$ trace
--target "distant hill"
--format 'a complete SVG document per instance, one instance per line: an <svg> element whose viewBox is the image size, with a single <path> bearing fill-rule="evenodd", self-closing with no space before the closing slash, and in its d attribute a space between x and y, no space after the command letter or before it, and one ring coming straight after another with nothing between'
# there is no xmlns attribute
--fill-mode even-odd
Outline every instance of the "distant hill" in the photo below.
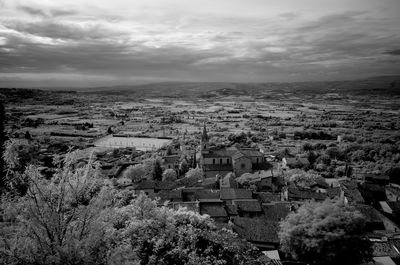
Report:
<svg viewBox="0 0 400 265"><path fill-rule="evenodd" d="M194 98L208 98L232 96L249 96L256 97L271 96L272 94L307 95L333 93L353 95L372 95L376 94L383 95L400 95L400 76L380 76L366 79L343 81L300 82L282 82L260 83L242 83L208 82L167 82L128 86L102 87L91 88L80 90L81 93L95 93L119 95L122 94L136 94L142 97L171 97Z"/></svg>
<svg viewBox="0 0 400 265"><path fill-rule="evenodd" d="M279 98L291 96L315 96L329 94L342 96L351 95L359 95L400 96L400 75L398 76L381 76L364 79L343 81L283 82L257 83L240 83L218 82L168 82L120 86L71 89L78 93L123 96L142 98L160 97L190 99L205 99L226 97L231 96L235 97L246 96L250 96L254 98ZM44 88L42 89L52 91L52 88ZM61 92L59 88L54 90ZM67 91L64 87L62 90ZM2 89L0 87L0 94Z"/></svg>

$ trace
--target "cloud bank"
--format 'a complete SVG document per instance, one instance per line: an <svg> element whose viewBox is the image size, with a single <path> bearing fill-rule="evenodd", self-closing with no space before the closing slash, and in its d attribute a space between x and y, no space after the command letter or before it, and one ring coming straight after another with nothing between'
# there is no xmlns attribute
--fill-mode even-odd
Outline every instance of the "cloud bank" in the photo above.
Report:
<svg viewBox="0 0 400 265"><path fill-rule="evenodd" d="M128 84L142 82L173 81L214 81L247 82L326 80L357 78L377 75L398 74L400 69L399 46L400 40L398 11L400 6L398 0L354 0L350 1L306 0L297 1L281 0L226 0L216 1L158 0L68 1L32 0L28 1L0 0L0 86L83 86Z"/></svg>

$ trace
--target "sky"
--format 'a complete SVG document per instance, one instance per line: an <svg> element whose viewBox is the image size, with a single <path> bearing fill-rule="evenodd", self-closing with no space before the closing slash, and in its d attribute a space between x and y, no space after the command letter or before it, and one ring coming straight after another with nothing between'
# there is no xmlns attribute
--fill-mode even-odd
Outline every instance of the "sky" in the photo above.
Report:
<svg viewBox="0 0 400 265"><path fill-rule="evenodd" d="M71 87L84 86L106 86L171 81L254 82L314 81L355 79L375 76L400 74L400 0L173 0L0 0L0 86L28 87L49 86Z"/></svg>

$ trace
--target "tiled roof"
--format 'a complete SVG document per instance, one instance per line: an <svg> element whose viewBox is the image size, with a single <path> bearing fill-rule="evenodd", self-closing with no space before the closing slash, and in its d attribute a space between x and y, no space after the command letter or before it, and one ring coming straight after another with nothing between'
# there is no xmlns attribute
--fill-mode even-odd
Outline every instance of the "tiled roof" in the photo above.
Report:
<svg viewBox="0 0 400 265"><path fill-rule="evenodd" d="M177 185L173 182L159 181L148 180L144 180L142 181L137 183L133 185L133 189L138 190L152 189L165 190L172 190Z"/></svg>
<svg viewBox="0 0 400 265"><path fill-rule="evenodd" d="M199 190L195 191L195 194L196 198L201 199L220 199L220 192L219 190L211 189L201 189L203 190Z"/></svg>
<svg viewBox="0 0 400 265"><path fill-rule="evenodd" d="M326 194L322 193L314 192L310 190L302 190L290 187L288 190L288 195L289 199L296 200L300 199L301 200L308 200L312 199L319 200L325 200L326 198Z"/></svg>
<svg viewBox="0 0 400 265"><path fill-rule="evenodd" d="M209 217L226 217L228 216L227 213L222 204L216 204L218 205L212 204L202 204L201 202L200 207L200 213L203 214L207 214L211 216Z"/></svg>
<svg viewBox="0 0 400 265"><path fill-rule="evenodd" d="M400 253L398 251L396 247L392 242L388 241L375 241L372 246L373 252L373 256L376 257L389 256L394 258L395 257L400 257Z"/></svg>
<svg viewBox="0 0 400 265"><path fill-rule="evenodd" d="M326 191L329 198L341 197L340 196L341 191L340 187L337 187L333 188L327 188Z"/></svg>
<svg viewBox="0 0 400 265"><path fill-rule="evenodd" d="M174 164L179 162L179 156L175 155L170 155L172 156L166 156L162 158L162 163L165 164Z"/></svg>
<svg viewBox="0 0 400 265"><path fill-rule="evenodd" d="M169 200L170 201L178 201L182 200L182 190L163 190L157 193L157 197L161 197L159 198L163 201Z"/></svg>
<svg viewBox="0 0 400 265"><path fill-rule="evenodd" d="M387 203L393 212L400 212L400 201L393 202L391 201L387 201Z"/></svg>
<svg viewBox="0 0 400 265"><path fill-rule="evenodd" d="M258 200L254 200L253 199L249 200L234 200L233 199L232 204L237 206L238 211L245 212L260 212L262 211L260 203Z"/></svg>
<svg viewBox="0 0 400 265"><path fill-rule="evenodd" d="M203 170L206 171L224 171L229 172L233 170L232 164L205 164L207 165L203 165Z"/></svg>
<svg viewBox="0 0 400 265"><path fill-rule="evenodd" d="M351 204L352 203L364 203L364 199L358 189L358 187L357 183L351 180L340 180L339 182L341 186L345 196Z"/></svg>
<svg viewBox="0 0 400 265"><path fill-rule="evenodd" d="M254 194L259 201L263 203L275 201L280 201L281 199L281 195L279 193L263 192L256 192Z"/></svg>
<svg viewBox="0 0 400 265"><path fill-rule="evenodd" d="M228 214L228 215L233 216L239 215L238 214L237 209L238 208L234 205L227 204L226 206L225 204L225 208Z"/></svg>
<svg viewBox="0 0 400 265"><path fill-rule="evenodd" d="M275 221L279 221L285 218L290 212L291 204L288 202L277 202L273 203L266 203L262 204L262 209L266 218L269 220Z"/></svg>
<svg viewBox="0 0 400 265"><path fill-rule="evenodd" d="M279 222L271 221L267 220L263 218L255 218L235 217L233 220L233 230L246 239L250 241L264 243L273 243L278 244L279 242L278 234L279 228Z"/></svg>
<svg viewBox="0 0 400 265"><path fill-rule="evenodd" d="M223 188L225 189L221 189L221 194L220 198L223 200L227 200L244 199L252 199L252 193L250 190L244 189L239 189L227 188Z"/></svg>
<svg viewBox="0 0 400 265"><path fill-rule="evenodd" d="M195 212L199 212L198 202L173 202L171 206L172 206L173 209L178 210L180 208L187 208L187 209Z"/></svg>
<svg viewBox="0 0 400 265"><path fill-rule="evenodd" d="M234 160L238 159L242 157L246 157L244 154L238 151L236 153L232 155L232 159Z"/></svg>
<svg viewBox="0 0 400 265"><path fill-rule="evenodd" d="M256 157L263 156L263 152L262 154L259 150L253 149L240 149L240 152L244 155L248 157Z"/></svg>
<svg viewBox="0 0 400 265"><path fill-rule="evenodd" d="M376 222L381 223L382 221L377 211L373 207L369 205L358 204L354 206L360 213L364 215L367 222Z"/></svg>
<svg viewBox="0 0 400 265"><path fill-rule="evenodd" d="M235 150L219 149L217 150L210 150L210 153L208 154L203 154L203 157L211 158L214 157L225 157L232 157L232 155L236 152Z"/></svg>

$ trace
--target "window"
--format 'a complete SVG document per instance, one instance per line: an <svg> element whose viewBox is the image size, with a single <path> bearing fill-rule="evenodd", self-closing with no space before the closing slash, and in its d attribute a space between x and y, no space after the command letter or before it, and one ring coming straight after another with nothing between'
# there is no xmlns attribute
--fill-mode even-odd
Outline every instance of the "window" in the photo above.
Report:
<svg viewBox="0 0 400 265"><path fill-rule="evenodd" d="M220 164L222 164L223 159L220 159Z"/></svg>
<svg viewBox="0 0 400 265"><path fill-rule="evenodd" d="M241 165L242 170L243 169L245 168L245 164L243 162Z"/></svg>
<svg viewBox="0 0 400 265"><path fill-rule="evenodd" d="M215 159L213 159L213 164L215 164Z"/></svg>
<svg viewBox="0 0 400 265"><path fill-rule="evenodd" d="M230 164L230 159L228 157L227 161L227 164Z"/></svg>
<svg viewBox="0 0 400 265"><path fill-rule="evenodd" d="M257 165L259 162L259 158L257 158L256 161Z"/></svg>

